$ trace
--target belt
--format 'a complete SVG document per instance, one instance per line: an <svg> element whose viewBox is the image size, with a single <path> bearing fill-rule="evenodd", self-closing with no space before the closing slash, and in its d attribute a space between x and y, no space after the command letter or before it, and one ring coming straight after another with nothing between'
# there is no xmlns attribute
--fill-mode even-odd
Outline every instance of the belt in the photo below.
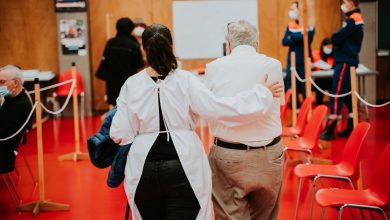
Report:
<svg viewBox="0 0 390 220"><path fill-rule="evenodd" d="M279 137L274 138L270 143L264 146L257 146L257 147L245 145L245 144L232 143L223 141L217 138L215 138L215 143L217 146L229 149L246 150L260 149L263 148L270 147L280 142L281 138L281 136L277 136Z"/></svg>

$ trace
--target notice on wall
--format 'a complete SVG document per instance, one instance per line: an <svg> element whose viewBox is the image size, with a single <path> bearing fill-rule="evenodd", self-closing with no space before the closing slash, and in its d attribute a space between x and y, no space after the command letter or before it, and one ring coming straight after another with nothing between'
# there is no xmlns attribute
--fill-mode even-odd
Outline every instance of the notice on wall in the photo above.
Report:
<svg viewBox="0 0 390 220"><path fill-rule="evenodd" d="M86 55L86 41L85 36L86 28L85 24L83 20L75 19L62 19L61 18L59 28L60 26L60 37L62 52L63 55Z"/></svg>
<svg viewBox="0 0 390 220"><path fill-rule="evenodd" d="M258 27L258 9L257 0L190 0L186 1L173 1L173 29L176 55L181 59L191 59L214 58L223 56L223 47L227 30L227 24L231 22L235 22L243 19Z"/></svg>

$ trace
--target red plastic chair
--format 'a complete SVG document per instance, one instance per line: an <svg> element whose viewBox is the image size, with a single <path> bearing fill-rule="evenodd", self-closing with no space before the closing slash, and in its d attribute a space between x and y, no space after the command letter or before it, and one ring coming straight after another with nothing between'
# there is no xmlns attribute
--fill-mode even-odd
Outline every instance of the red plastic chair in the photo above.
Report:
<svg viewBox="0 0 390 220"><path fill-rule="evenodd" d="M84 116L84 98L85 96L83 83L83 79L82 75L80 71L76 71L76 77L77 95L80 96L81 101L80 112L81 110L81 115ZM62 85L58 87L57 86L57 91L53 94L54 100L56 100L56 97L67 97L71 88L72 83L67 83L69 84ZM61 83L72 79L72 72L71 70L67 70L59 74L59 83ZM55 106L56 105L59 106L58 101L55 101Z"/></svg>
<svg viewBox="0 0 390 220"><path fill-rule="evenodd" d="M365 209L379 211L384 217L387 220L387 215L381 207L385 206L389 201L388 196L390 192L390 175L388 175L388 171L390 168L390 144L388 144L382 153L373 170L373 174L371 182L368 188L363 190L335 189L320 189L316 194L316 201L323 209L322 215L324 220L325 215L325 211L326 207L330 207L338 209L339 214L337 219L341 219L342 215L343 209L348 207L361 209Z"/></svg>
<svg viewBox="0 0 390 220"><path fill-rule="evenodd" d="M285 105L281 106L280 109L280 115L282 124L285 124L286 115L288 107L289 104L291 100L292 90L290 89L288 89L285 94Z"/></svg>
<svg viewBox="0 0 390 220"><path fill-rule="evenodd" d="M358 162L360 161L361 153L361 147L370 127L370 124L366 122L361 122L356 126L345 144L341 160L338 164L333 165L311 164L301 164L296 166L294 171L296 176L300 178L295 212L294 219L297 219L297 215L298 211L299 203L303 181L304 177L313 180L312 187L312 192L310 210L310 219L312 218L312 214L316 181L321 178L336 179L340 181L345 181L349 183L352 189L354 189L354 185L352 184L352 180L358 179Z"/></svg>
<svg viewBox="0 0 390 220"><path fill-rule="evenodd" d="M282 127L282 136L297 136L295 137L302 135L304 128L307 123L307 119L308 115L312 102L312 99L309 95L304 101L301 107L299 114L298 114L296 126L288 127Z"/></svg>
<svg viewBox="0 0 390 220"><path fill-rule="evenodd" d="M322 129L322 124L328 108L324 105L320 105L313 111L312 116L310 120L305 128L302 136L295 139L293 138L287 139L283 139L283 143L285 147L283 151L299 151L304 152L312 156L314 151L318 151L319 147L318 148L319 136Z"/></svg>

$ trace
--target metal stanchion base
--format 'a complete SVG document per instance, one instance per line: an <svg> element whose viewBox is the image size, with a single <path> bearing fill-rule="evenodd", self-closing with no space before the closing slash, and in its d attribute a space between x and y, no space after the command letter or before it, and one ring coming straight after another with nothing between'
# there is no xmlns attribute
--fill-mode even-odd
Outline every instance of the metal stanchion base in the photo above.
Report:
<svg viewBox="0 0 390 220"><path fill-rule="evenodd" d="M90 160L89 154L88 153L78 152L72 152L74 153L65 154L58 157L58 159L62 161L65 160L72 160L76 162L76 161L83 160Z"/></svg>
<svg viewBox="0 0 390 220"><path fill-rule="evenodd" d="M67 204L66 204L51 202L49 200L46 200L42 201L37 201L24 204L16 207L16 211L20 212L25 211L32 211L32 215L33 217L37 216L39 212L52 211L65 211L69 210L70 206Z"/></svg>

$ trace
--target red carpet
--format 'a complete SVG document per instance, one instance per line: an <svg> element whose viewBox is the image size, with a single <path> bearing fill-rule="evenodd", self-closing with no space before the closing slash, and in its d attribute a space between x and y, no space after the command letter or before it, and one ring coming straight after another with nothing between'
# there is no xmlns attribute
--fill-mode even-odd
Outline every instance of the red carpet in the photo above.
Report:
<svg viewBox="0 0 390 220"><path fill-rule="evenodd" d="M124 219L126 200L124 194L123 185L114 190L105 185L108 169L101 170L96 168L88 161L75 162L65 161L58 161L57 156L74 151L73 120L69 119L47 120L43 125L43 134L46 199L70 205L70 211L40 213L35 219ZM370 122L372 126L363 147L363 174L364 186L370 181L370 171L383 148L390 140L390 107L376 109L370 109ZM294 176L291 167L286 167L285 172L280 209L279 219L293 219L294 213L298 182ZM37 200L38 196L38 189L34 190L34 185L23 160L19 154L16 165L21 177L19 181L16 173L12 171L12 176L16 183L24 203ZM2 180L0 180L0 219L31 219L31 213L25 212L20 214L16 213L7 190ZM21 147L34 173L37 179L36 144L36 132L34 130L28 134L26 145ZM82 150L86 152L86 139L92 134L97 131L100 125L100 117L85 118L85 123L81 125ZM346 139L339 139L332 142L332 147L321 153L323 157L332 159L337 162L339 160L343 145ZM298 219L308 219L309 200L310 192L307 181L302 194ZM339 187L338 182L321 181L319 187ZM337 219L336 211L327 209L327 219ZM313 219L320 219L321 209L315 205ZM350 213L346 210L344 219L351 219ZM356 220L361 216L355 213ZM203 143L210 143L207 139ZM365 217L369 218L368 212Z"/></svg>

